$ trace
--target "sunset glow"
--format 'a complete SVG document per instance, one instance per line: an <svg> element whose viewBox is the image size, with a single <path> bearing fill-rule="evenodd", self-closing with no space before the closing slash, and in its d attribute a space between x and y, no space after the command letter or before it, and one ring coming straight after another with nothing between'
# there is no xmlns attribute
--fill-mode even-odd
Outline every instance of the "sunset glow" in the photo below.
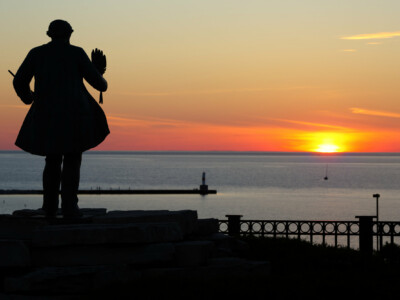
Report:
<svg viewBox="0 0 400 300"><path fill-rule="evenodd" d="M314 152L328 153L332 153L339 152L339 146L331 144L320 144L317 149L314 150Z"/></svg>
<svg viewBox="0 0 400 300"><path fill-rule="evenodd" d="M308 133L301 133L297 135L295 142L300 145L296 150L306 152L332 153L341 152L346 152L359 151L357 146L359 139L363 138L361 133L357 133L343 132L344 133L336 132L312 132Z"/></svg>
<svg viewBox="0 0 400 300"><path fill-rule="evenodd" d="M342 152L344 151L341 149L345 149L345 145L344 144L347 138L345 134L331 133L326 134L322 133L323 134L316 134L315 144L317 144L316 148L311 149L312 152L329 153Z"/></svg>
<svg viewBox="0 0 400 300"><path fill-rule="evenodd" d="M400 11L400 1L393 1L379 7L379 14L375 3L360 0L342 1L341 5L327 1L256 1L251 4L241 1L154 1L95 0L79 1L62 1L42 0L40 6L33 1L22 1L3 0L0 5L0 26L2 33L2 54L0 58L0 150L16 150L14 142L29 107L22 104L13 90L11 76L6 70L16 72L29 50L50 41L46 34L50 21L60 18L70 22L74 30L70 43L81 47L89 54L94 47L103 50L107 57L108 66L105 76L110 88L104 94L103 108L108 118L111 134L94 150L158 151L165 150L198 151L298 151L327 153L346 152L400 152L400 90L398 86L400 42L400 27L393 20L393 12ZM88 87L96 100L99 93Z"/></svg>

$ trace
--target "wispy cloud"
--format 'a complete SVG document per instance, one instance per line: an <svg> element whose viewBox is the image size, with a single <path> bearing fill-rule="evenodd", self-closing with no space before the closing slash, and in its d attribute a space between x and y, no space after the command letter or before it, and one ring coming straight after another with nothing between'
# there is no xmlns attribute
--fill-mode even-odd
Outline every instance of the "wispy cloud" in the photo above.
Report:
<svg viewBox="0 0 400 300"><path fill-rule="evenodd" d="M379 45L384 43L381 42L369 42L366 44L371 45Z"/></svg>
<svg viewBox="0 0 400 300"><path fill-rule="evenodd" d="M355 114L359 114L384 117L396 118L400 118L400 113L396 113L383 111L379 111L371 110L360 108L350 108L351 112Z"/></svg>
<svg viewBox="0 0 400 300"><path fill-rule="evenodd" d="M27 105L13 105L5 104L1 104L0 107L7 107L11 108L26 109L30 107Z"/></svg>
<svg viewBox="0 0 400 300"><path fill-rule="evenodd" d="M344 52L348 52L353 53L358 51L355 49L344 49L340 51Z"/></svg>
<svg viewBox="0 0 400 300"><path fill-rule="evenodd" d="M162 97L186 95L201 94L199 95L205 94L203 95L214 94L223 94L236 93L259 92L271 90L276 90L271 88L241 88L239 89L221 89L199 90L188 90L164 92L136 92L118 93L121 95L129 96L152 97Z"/></svg>
<svg viewBox="0 0 400 300"><path fill-rule="evenodd" d="M129 126L130 127L173 127L186 125L187 123L182 121L176 120L167 119L151 118L130 118L122 116L114 115L108 115L107 118L110 124L114 126L125 127Z"/></svg>
<svg viewBox="0 0 400 300"><path fill-rule="evenodd" d="M386 39L400 36L400 31L395 31L397 32L382 32L376 33L360 34L351 36L341 37L341 39L348 40L356 40L375 39Z"/></svg>
<svg viewBox="0 0 400 300"><path fill-rule="evenodd" d="M182 90L159 92L144 91L130 92L121 92L115 93L116 95L138 97L165 97L176 96L199 95L203 95L226 94L251 93L274 91L300 90L315 89L321 89L321 87L315 86L288 86L284 86L264 87L256 88L258 87L250 88L222 89L215 89L193 90Z"/></svg>
<svg viewBox="0 0 400 300"><path fill-rule="evenodd" d="M334 129L339 130L348 130L350 129L342 126L340 126L327 124L310 122L300 121L284 119L273 119L271 120L279 121L287 123L302 125L315 127L326 128Z"/></svg>

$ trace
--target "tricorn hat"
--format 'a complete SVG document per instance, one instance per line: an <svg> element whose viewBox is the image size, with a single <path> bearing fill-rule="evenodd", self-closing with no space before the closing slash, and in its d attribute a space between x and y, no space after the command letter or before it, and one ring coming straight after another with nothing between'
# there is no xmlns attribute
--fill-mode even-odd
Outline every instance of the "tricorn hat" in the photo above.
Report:
<svg viewBox="0 0 400 300"><path fill-rule="evenodd" d="M62 38L69 37L73 31L72 27L71 26L67 21L61 20L58 19L53 21L49 24L49 28L47 32L47 35L52 38Z"/></svg>

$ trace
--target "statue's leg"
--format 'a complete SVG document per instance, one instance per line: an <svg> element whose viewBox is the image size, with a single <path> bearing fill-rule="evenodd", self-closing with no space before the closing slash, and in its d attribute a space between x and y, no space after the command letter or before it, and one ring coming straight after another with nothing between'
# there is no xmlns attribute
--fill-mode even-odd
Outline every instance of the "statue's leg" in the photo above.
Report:
<svg viewBox="0 0 400 300"><path fill-rule="evenodd" d="M77 195L79 187L80 175L80 170L82 157L82 153L73 153L64 155L62 172L61 179L61 195L62 203L61 205L64 217L65 216L77 217L80 216L78 204L78 199Z"/></svg>
<svg viewBox="0 0 400 300"><path fill-rule="evenodd" d="M53 154L46 156L46 162L45 167L43 173L43 204L42 208L45 212L47 217L51 217L56 215L58 207L59 201L59 192L61 177L61 173L62 155Z"/></svg>

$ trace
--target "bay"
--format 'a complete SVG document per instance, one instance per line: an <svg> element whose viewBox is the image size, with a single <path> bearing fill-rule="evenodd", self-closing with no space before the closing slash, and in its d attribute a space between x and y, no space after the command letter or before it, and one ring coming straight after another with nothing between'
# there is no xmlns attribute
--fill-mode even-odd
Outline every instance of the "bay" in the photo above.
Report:
<svg viewBox="0 0 400 300"><path fill-rule="evenodd" d="M228 214L243 214L243 219L276 220L355 220L355 215L376 215L376 202L372 195L377 193L381 194L379 212L380 220L393 221L399 220L400 204L400 155L385 153L325 155L298 153L222 152L105 152L89 151L83 155L80 188L85 189L129 189L192 189L200 186L202 172L206 172L207 183L210 189L216 189L219 194L206 196L192 195L150 195L80 196L79 207L103 207L109 210L140 210L163 209L172 210L193 209L198 211L199 217L204 218L212 217L222 219ZM41 178L44 165L44 158L17 151L0 151L0 189L41 189ZM19 196L1 195L0 200L0 213L8 213L21 208L39 208L41 204L41 196ZM327 171L328 180L324 180Z"/></svg>

